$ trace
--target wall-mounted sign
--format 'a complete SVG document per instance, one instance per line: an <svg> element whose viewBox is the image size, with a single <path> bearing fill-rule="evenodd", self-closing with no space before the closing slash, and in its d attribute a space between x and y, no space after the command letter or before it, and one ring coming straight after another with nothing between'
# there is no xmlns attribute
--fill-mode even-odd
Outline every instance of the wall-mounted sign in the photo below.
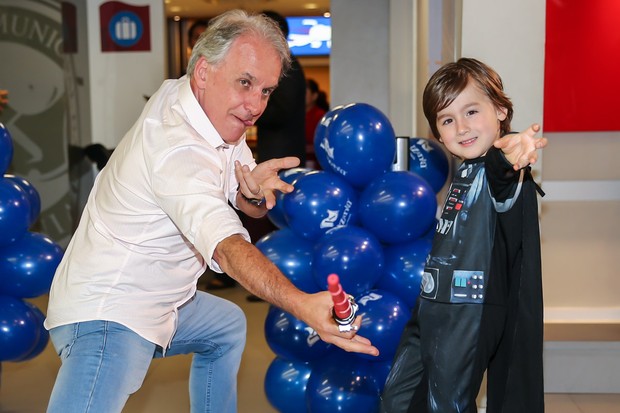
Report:
<svg viewBox="0 0 620 413"><path fill-rule="evenodd" d="M111 1L101 4L100 9L100 21L101 43L102 52L135 51L150 51L150 33L149 6L135 6L116 1Z"/></svg>

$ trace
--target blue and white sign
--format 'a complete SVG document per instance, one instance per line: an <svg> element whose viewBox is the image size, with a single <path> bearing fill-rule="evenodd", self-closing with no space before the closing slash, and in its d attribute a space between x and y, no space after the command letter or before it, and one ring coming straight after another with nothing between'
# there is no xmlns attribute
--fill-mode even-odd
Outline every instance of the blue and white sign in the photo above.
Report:
<svg viewBox="0 0 620 413"><path fill-rule="evenodd" d="M138 42L142 36L143 32L143 24L137 15L132 12L124 11L113 16L111 20L108 28L110 36L113 42L122 47L128 47L132 46Z"/></svg>

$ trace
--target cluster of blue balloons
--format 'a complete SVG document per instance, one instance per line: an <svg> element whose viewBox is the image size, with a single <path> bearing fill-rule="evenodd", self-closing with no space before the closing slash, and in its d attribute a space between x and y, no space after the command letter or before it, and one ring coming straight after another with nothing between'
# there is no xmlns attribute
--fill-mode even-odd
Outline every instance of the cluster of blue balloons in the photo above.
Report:
<svg viewBox="0 0 620 413"><path fill-rule="evenodd" d="M344 290L355 298L363 319L360 334L370 339L380 351L379 357L347 353L322 341L313 329L287 312L271 306L265 321L265 337L275 356L265 376L265 392L270 403L281 413L296 412L354 411L358 413L378 411L379 398L401 335L419 295L422 272L436 224L437 195L446 181L449 168L447 156L436 143L422 138L409 140L409 171L392 171L396 153L396 137L386 116L373 106L361 102L334 108L323 117L315 133L315 152L322 170L296 168L281 172L282 179L295 186L293 193L279 196L277 204L267 215L279 229L259 239L256 246L300 289L311 294L327 288L327 276L333 273L338 275Z"/></svg>
<svg viewBox="0 0 620 413"><path fill-rule="evenodd" d="M25 299L37 297L48 292L54 272L62 257L63 249L46 236L29 230L38 218L41 208L41 200L37 191L25 178L6 173L13 156L13 142L7 129L0 122L0 362L5 361L17 362L32 359L44 350L50 337L43 326L45 317L41 310Z"/></svg>

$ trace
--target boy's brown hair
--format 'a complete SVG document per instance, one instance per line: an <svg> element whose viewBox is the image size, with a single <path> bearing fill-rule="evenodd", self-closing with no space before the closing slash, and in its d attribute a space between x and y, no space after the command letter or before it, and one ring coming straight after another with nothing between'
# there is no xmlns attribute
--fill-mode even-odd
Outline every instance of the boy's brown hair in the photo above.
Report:
<svg viewBox="0 0 620 413"><path fill-rule="evenodd" d="M423 111L435 138L439 139L440 135L436 123L438 112L448 107L472 80L482 92L486 94L494 105L498 108L505 108L507 117L500 124L500 136L507 134L510 130L510 125L513 115L513 104L504 91L501 77L489 66L473 58L462 58L455 62L445 64L432 75L425 88L423 95Z"/></svg>

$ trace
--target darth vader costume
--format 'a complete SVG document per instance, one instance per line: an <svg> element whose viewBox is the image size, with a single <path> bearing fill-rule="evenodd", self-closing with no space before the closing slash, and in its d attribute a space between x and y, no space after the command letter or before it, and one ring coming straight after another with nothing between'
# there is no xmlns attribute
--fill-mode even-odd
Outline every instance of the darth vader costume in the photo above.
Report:
<svg viewBox="0 0 620 413"><path fill-rule="evenodd" d="M421 293L410 321L404 331L381 400L381 411L385 413L473 413L477 412L476 400L485 371L487 371L487 413L544 413L542 350L543 346L543 316L540 241L538 219L537 191L542 192L533 179L529 167L515 171L499 149L492 147L484 157L464 161L456 172L445 201L424 271Z"/></svg>

